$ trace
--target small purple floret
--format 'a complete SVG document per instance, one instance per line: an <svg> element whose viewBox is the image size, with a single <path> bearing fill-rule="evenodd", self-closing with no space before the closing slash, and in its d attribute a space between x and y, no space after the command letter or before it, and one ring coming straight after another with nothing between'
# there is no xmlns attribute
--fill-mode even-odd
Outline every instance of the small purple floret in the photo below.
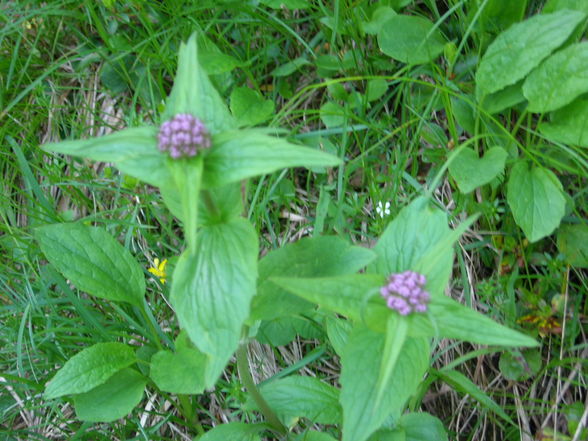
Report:
<svg viewBox="0 0 588 441"><path fill-rule="evenodd" d="M423 289L426 283L426 279L424 275L411 271L406 271L402 273L393 274L388 277L388 283L380 288L380 293L385 300L388 307L397 311L402 315L407 315L413 312L418 312L423 313L427 311L427 306L430 299L430 294Z"/></svg>
<svg viewBox="0 0 588 441"><path fill-rule="evenodd" d="M161 152L167 152L173 159L193 157L197 155L200 151L210 148L211 144L211 137L202 121L190 114L185 113L183 114L177 114L170 120L165 122L161 125L158 137L158 147Z"/></svg>

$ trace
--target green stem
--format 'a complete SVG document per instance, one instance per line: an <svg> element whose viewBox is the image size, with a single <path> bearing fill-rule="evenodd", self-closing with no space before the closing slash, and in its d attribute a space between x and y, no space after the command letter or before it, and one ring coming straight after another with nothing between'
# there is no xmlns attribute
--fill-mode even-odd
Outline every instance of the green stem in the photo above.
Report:
<svg viewBox="0 0 588 441"><path fill-rule="evenodd" d="M153 339L156 345L159 350L165 349L160 340L158 332L149 315L147 311L147 303L145 299L140 308L141 313L145 321L148 325L153 335Z"/></svg>
<svg viewBox="0 0 588 441"><path fill-rule="evenodd" d="M288 431L278 418L260 393L253 379L249 369L249 364L247 356L247 343L245 342L238 347L236 354L238 371L242 382L248 392L254 400L270 426L281 434L286 434Z"/></svg>
<svg viewBox="0 0 588 441"><path fill-rule="evenodd" d="M184 417L192 427L194 427L198 433L199 437L205 433L203 428L199 421L191 403L189 396L184 394L179 394L178 397L180 404L180 411Z"/></svg>
<svg viewBox="0 0 588 441"><path fill-rule="evenodd" d="M220 212L214 200L213 199L209 190L201 190L200 195L201 199L213 218L219 218L220 216Z"/></svg>

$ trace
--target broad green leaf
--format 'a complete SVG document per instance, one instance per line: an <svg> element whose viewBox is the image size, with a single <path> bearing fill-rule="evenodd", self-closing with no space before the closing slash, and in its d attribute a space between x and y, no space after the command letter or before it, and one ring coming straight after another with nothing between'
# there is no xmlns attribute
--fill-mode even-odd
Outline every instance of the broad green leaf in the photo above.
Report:
<svg viewBox="0 0 588 441"><path fill-rule="evenodd" d="M293 440L298 441L336 441L336 439L329 435L325 433L310 430L300 434Z"/></svg>
<svg viewBox="0 0 588 441"><path fill-rule="evenodd" d="M341 356L348 340L349 334L352 329L352 323L348 320L343 319L335 316L327 317L326 324L326 329L328 338L336 353Z"/></svg>
<svg viewBox="0 0 588 441"><path fill-rule="evenodd" d="M287 315L294 315L302 311L312 309L311 304L293 296L267 279L274 277L325 277L343 274L355 273L370 263L376 257L372 251L364 248L350 245L341 238L329 236L318 236L300 240L268 253L260 262L259 270L258 291L253 300L251 320L267 320Z"/></svg>
<svg viewBox="0 0 588 441"><path fill-rule="evenodd" d="M304 57L298 57L284 64L279 66L272 71L271 75L275 77L282 77L287 76L293 73L297 70L307 65L312 64L309 60Z"/></svg>
<svg viewBox="0 0 588 441"><path fill-rule="evenodd" d="M451 386L458 392L464 395L469 395L484 407L492 411L509 423L514 424L510 418L499 405L475 384L465 376L459 372L454 370L443 370L439 371L432 371L433 375L437 376Z"/></svg>
<svg viewBox="0 0 588 441"><path fill-rule="evenodd" d="M186 330L190 338L197 348L209 357L205 379L205 387L212 387L228 361L238 346L243 323L249 315L250 303L256 288L258 245L257 236L253 227L247 220L240 218L225 223L203 227L198 233L194 252L185 251L180 258L173 275L173 284L171 290L171 300L182 328Z"/></svg>
<svg viewBox="0 0 588 441"><path fill-rule="evenodd" d="M198 441L260 441L260 437L259 435L265 428L265 426L261 424L249 424L238 422L230 422L232 423L222 424L217 426L205 433L202 437L198 438Z"/></svg>
<svg viewBox="0 0 588 441"><path fill-rule="evenodd" d="M343 441L364 441L381 426L385 419L390 416L398 418L408 398L415 393L429 364L429 346L426 339L406 339L393 372L386 384L379 384L380 373L385 343L385 336L358 325L350 336L349 341L341 359L342 371L340 380L342 387L340 398L343 409ZM380 390L384 390L380 403L376 406L376 399Z"/></svg>
<svg viewBox="0 0 588 441"><path fill-rule="evenodd" d="M272 381L260 387L260 391L271 408L285 425L289 427L293 426L300 417L306 418L314 423L325 424L341 424L341 408L338 401L339 395L339 390L332 386L313 377L293 375L285 378ZM256 408L254 401L250 399L246 407L251 410Z"/></svg>
<svg viewBox="0 0 588 441"><path fill-rule="evenodd" d="M406 270L421 271L428 270L424 274L427 279L427 290L433 294L442 294L448 282L452 270L453 260L453 241L457 239L448 227L446 214L436 207L431 206L430 201L424 197L419 197L402 209L395 219L390 223L380 238L373 250L379 255L371 271L386 275L402 272ZM447 246L438 247L448 241Z"/></svg>
<svg viewBox="0 0 588 441"><path fill-rule="evenodd" d="M468 193L480 186L488 183L504 171L505 164L508 153L501 147L491 147L485 154L483 158L479 158L478 153L474 150L470 148L464 148L453 161L449 164L449 171L451 175L456 181L461 192Z"/></svg>
<svg viewBox="0 0 588 441"><path fill-rule="evenodd" d="M523 78L537 66L554 50L563 44L581 21L585 19L585 14L577 11L563 10L552 14L536 15L523 22L515 24L499 35L488 48L481 61L476 76L477 96L482 96L499 91L507 86L514 84Z"/></svg>
<svg viewBox="0 0 588 441"><path fill-rule="evenodd" d="M393 8L397 11L403 8L413 2L415 0L388 0L387 3Z"/></svg>
<svg viewBox="0 0 588 441"><path fill-rule="evenodd" d="M482 97L480 103L481 107L490 114L496 114L525 101L525 97L522 91L523 80L522 80L514 84L506 87L494 93Z"/></svg>
<svg viewBox="0 0 588 441"><path fill-rule="evenodd" d="M120 370L128 367L137 361L134 351L129 345L111 342L109 343L99 343L83 350L68 360L52 379L47 383L44 395L46 399L51 399L66 395L78 394L87 392L104 383L113 375Z"/></svg>
<svg viewBox="0 0 588 441"><path fill-rule="evenodd" d="M160 390L176 394L199 394L203 392L205 388L204 383L204 378L207 365L207 357L195 347L189 340L186 332L182 331L176 341L175 353L165 350L160 351L153 355L151 359L150 376Z"/></svg>
<svg viewBox="0 0 588 441"><path fill-rule="evenodd" d="M80 394L74 396L74 402L77 418L83 421L94 422L110 422L124 417L131 412L133 408L138 405L142 398L147 381L145 377L135 370L126 368L119 371L112 376L104 383L87 392Z"/></svg>
<svg viewBox="0 0 588 441"><path fill-rule="evenodd" d="M169 173L166 166L166 157L157 150L157 127L140 127L122 130L105 136L83 140L72 140L42 145L44 150L59 153L80 157L102 162L113 162L120 171L154 186L158 186L169 178Z"/></svg>
<svg viewBox="0 0 588 441"><path fill-rule="evenodd" d="M552 141L576 146L588 147L588 100L583 98L575 101L569 105L552 113L551 122L540 123L538 128L541 133L547 138Z"/></svg>
<svg viewBox="0 0 588 441"><path fill-rule="evenodd" d="M273 172L287 167L301 167L336 166L342 162L339 158L317 150L293 144L283 139L271 136L262 130L251 129L225 132L212 137L213 146L204 158L204 166L203 187L208 188L225 185L252 177Z"/></svg>
<svg viewBox="0 0 588 441"><path fill-rule="evenodd" d="M409 413L402 416L397 425L404 430L406 441L429 441L433 440L438 441L447 441L448 439L447 433L441 420L425 412L421 412L417 413Z"/></svg>
<svg viewBox="0 0 588 441"><path fill-rule="evenodd" d="M501 354L499 361L499 368L504 378L510 381L524 381L536 375L540 371L542 363L542 357L541 352L537 349L530 349L523 351L506 351Z"/></svg>
<svg viewBox="0 0 588 441"><path fill-rule="evenodd" d="M367 34L373 35L377 35L379 31L383 28L388 20L393 17L397 15L397 13L392 7L386 6L378 6L373 12L370 21L361 23L362 30Z"/></svg>
<svg viewBox="0 0 588 441"><path fill-rule="evenodd" d="M198 55L198 59L201 66L209 75L216 75L229 72L242 65L242 63L234 57L221 52L200 50Z"/></svg>
<svg viewBox="0 0 588 441"><path fill-rule="evenodd" d="M581 42L568 47L547 58L543 63L528 76L523 86L523 92L529 103L527 110L534 112L549 112L560 108L570 103L576 98L588 91L588 42Z"/></svg>
<svg viewBox="0 0 588 441"><path fill-rule="evenodd" d="M446 41L440 32L431 21L421 17L402 15L399 14L388 19L378 32L378 43L381 50L387 55L395 59L408 64L422 64L427 63L433 60L442 53Z"/></svg>
<svg viewBox="0 0 588 441"><path fill-rule="evenodd" d="M287 344L294 340L297 335L306 339L318 339L324 337L320 324L311 322L307 317L294 316L288 316L266 321L262 321L256 334L256 338L260 343L269 344L273 346L282 346Z"/></svg>
<svg viewBox="0 0 588 441"><path fill-rule="evenodd" d="M308 0L261 0L261 3L275 9L279 9L283 7L290 9L306 9L311 6Z"/></svg>
<svg viewBox="0 0 588 441"><path fill-rule="evenodd" d="M127 249L122 246L104 229L97 227L90 227L77 223L64 223L44 226L36 229L34 234L43 252L51 264L80 290L88 293L94 296L114 301L122 301L137 305L142 305L145 288L144 274L140 266Z"/></svg>
<svg viewBox="0 0 588 441"><path fill-rule="evenodd" d="M386 80L382 78L377 78L368 81L367 84L366 96L369 102L375 101L381 98L386 92L388 88L388 84Z"/></svg>
<svg viewBox="0 0 588 441"><path fill-rule="evenodd" d="M320 117L325 127L329 128L338 127L344 125L347 118L345 109L338 104L332 101L328 101L320 107Z"/></svg>
<svg viewBox="0 0 588 441"><path fill-rule="evenodd" d="M447 296L438 296L432 298L429 304L429 325L432 331L429 335L466 341L479 344L515 347L522 346L534 347L539 345L534 339L497 323L486 316L476 311L462 305ZM422 319L426 316L413 314L417 318ZM422 327L428 325L421 322ZM418 324L413 322L414 327Z"/></svg>
<svg viewBox="0 0 588 441"><path fill-rule="evenodd" d="M239 126L253 126L269 120L274 112L275 106L273 101L264 99L260 93L247 87L238 87L233 90L231 94L230 101L231 110L238 122Z"/></svg>
<svg viewBox="0 0 588 441"><path fill-rule="evenodd" d="M526 162L517 162L511 171L507 187L507 200L516 222L531 242L535 242L551 234L559 225L561 220L565 213L565 198L563 194L562 186L555 174L549 170L537 167L530 167Z"/></svg>
<svg viewBox="0 0 588 441"><path fill-rule="evenodd" d="M486 2L477 2L484 5L484 10L479 14L478 23L484 31L497 32L506 29L513 24L523 19L526 9L528 0L507 1L501 0L489 0ZM471 8L476 12L477 8Z"/></svg>
<svg viewBox="0 0 588 441"><path fill-rule="evenodd" d="M584 0L549 0L546 4L543 9L543 13L550 13L555 11L564 9L581 11L588 14L588 3Z"/></svg>
<svg viewBox="0 0 588 441"><path fill-rule="evenodd" d="M573 266L583 268L588 268L588 225L584 224L577 224L573 225L567 224L561 226L558 231L557 238L557 243L559 251L564 255L566 262Z"/></svg>
<svg viewBox="0 0 588 441"><path fill-rule="evenodd" d="M235 123L224 102L210 81L206 73L202 68L198 60L197 36L194 32L187 42L181 44L179 52L177 72L172 90L168 99L163 117L164 121L179 113L190 113L203 121L210 133L214 134L235 128Z"/></svg>

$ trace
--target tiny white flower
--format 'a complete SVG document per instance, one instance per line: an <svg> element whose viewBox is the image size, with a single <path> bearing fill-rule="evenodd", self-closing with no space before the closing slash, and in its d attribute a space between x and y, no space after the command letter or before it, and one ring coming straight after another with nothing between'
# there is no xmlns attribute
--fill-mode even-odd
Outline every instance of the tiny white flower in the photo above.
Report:
<svg viewBox="0 0 588 441"><path fill-rule="evenodd" d="M379 203L378 201L376 208L376 212L379 216L383 218L391 213L390 209L391 205L388 201L384 204L380 201Z"/></svg>

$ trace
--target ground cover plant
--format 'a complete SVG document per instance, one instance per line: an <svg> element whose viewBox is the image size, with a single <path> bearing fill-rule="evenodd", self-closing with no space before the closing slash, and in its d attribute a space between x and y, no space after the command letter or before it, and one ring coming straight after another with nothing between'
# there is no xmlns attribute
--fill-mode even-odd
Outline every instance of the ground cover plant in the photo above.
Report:
<svg viewBox="0 0 588 441"><path fill-rule="evenodd" d="M2 6L1 136L3 148L2 313L1 430L7 439L282 439L299 440L586 439L588 410L585 384L586 236L585 42L588 8L575 0L525 1L262 1L243 2L10 2Z"/></svg>

